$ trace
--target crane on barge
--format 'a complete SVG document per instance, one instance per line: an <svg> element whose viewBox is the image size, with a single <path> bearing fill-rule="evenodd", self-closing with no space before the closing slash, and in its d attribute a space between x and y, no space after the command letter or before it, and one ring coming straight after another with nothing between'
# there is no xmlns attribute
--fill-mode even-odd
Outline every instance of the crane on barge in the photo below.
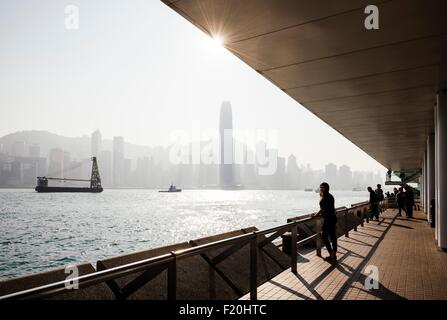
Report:
<svg viewBox="0 0 447 320"><path fill-rule="evenodd" d="M45 177L37 177L37 185L34 191L41 192L47 192L45 193L54 192L83 192L98 193L103 191L96 157L92 157L92 171L90 179L77 179L67 178ZM66 187L48 186L48 180L69 181L90 182L90 187Z"/></svg>

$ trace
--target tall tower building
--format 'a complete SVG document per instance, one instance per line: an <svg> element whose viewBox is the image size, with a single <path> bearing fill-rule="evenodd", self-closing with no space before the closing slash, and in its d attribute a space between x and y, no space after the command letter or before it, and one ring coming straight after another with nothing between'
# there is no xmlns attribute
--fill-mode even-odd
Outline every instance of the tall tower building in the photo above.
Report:
<svg viewBox="0 0 447 320"><path fill-rule="evenodd" d="M38 145L33 145L29 147L29 157L35 158L39 158L40 156L40 146Z"/></svg>
<svg viewBox="0 0 447 320"><path fill-rule="evenodd" d="M72 174L72 170L74 169L70 164L71 160L71 156L69 152L64 151L63 154L63 177L68 177Z"/></svg>
<svg viewBox="0 0 447 320"><path fill-rule="evenodd" d="M19 157L25 157L25 142L23 141L17 141L12 144L12 156Z"/></svg>
<svg viewBox="0 0 447 320"><path fill-rule="evenodd" d="M288 157L287 166L287 173L288 187L293 189L297 189L299 185L301 178L301 174L299 166L298 166L296 157L292 154Z"/></svg>
<svg viewBox="0 0 447 320"><path fill-rule="evenodd" d="M104 150L98 158L98 162L99 168L100 173L103 186L105 185L107 187L111 186L113 177L112 172L112 152L108 150Z"/></svg>
<svg viewBox="0 0 447 320"><path fill-rule="evenodd" d="M231 105L229 101L224 101L221 106L219 126L220 138L220 188L230 188L234 186L234 152L233 137L232 114Z"/></svg>
<svg viewBox="0 0 447 320"><path fill-rule="evenodd" d="M339 169L339 179L338 183L340 188L343 189L347 190L351 188L352 188L352 172L349 166L345 165L341 165Z"/></svg>
<svg viewBox="0 0 447 320"><path fill-rule="evenodd" d="M325 166L325 179L328 184L329 182L329 184L332 189L336 189L338 186L338 178L337 180L338 172L336 164L330 163Z"/></svg>
<svg viewBox="0 0 447 320"><path fill-rule="evenodd" d="M61 178L63 177L64 169L64 151L58 148L55 148L50 150L49 156L49 160L48 175L52 177L56 177Z"/></svg>
<svg viewBox="0 0 447 320"><path fill-rule="evenodd" d="M124 138L119 136L115 136L113 139L113 185L116 186L122 186L124 179L124 143Z"/></svg>
<svg viewBox="0 0 447 320"><path fill-rule="evenodd" d="M97 130L91 134L91 156L94 157L99 157L101 153L101 144L102 138L101 134L99 130Z"/></svg>

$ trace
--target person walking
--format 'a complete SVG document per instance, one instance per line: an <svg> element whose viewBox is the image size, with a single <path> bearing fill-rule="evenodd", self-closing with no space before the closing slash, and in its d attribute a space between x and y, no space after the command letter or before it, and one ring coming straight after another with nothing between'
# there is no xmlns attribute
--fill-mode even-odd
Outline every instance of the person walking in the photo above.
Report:
<svg viewBox="0 0 447 320"><path fill-rule="evenodd" d="M324 182L320 184L320 211L313 217L320 216L323 218L322 233L322 239L329 253L329 256L325 258L326 261L331 262L336 262L337 258L337 242L336 227L337 219L335 209L335 201L333 196L329 192L330 188L328 183Z"/></svg>
<svg viewBox="0 0 447 320"><path fill-rule="evenodd" d="M402 186L401 188L400 186L399 190L396 195L396 199L398 207L398 216L402 216L401 211L404 210L404 211L407 217L408 216L407 211L405 207L405 198L406 196Z"/></svg>
<svg viewBox="0 0 447 320"><path fill-rule="evenodd" d="M374 217L377 221L379 220L378 203L377 199L377 195L374 190L370 187L367 188L369 189L367 189L370 195L369 201L370 205L371 218L374 219Z"/></svg>

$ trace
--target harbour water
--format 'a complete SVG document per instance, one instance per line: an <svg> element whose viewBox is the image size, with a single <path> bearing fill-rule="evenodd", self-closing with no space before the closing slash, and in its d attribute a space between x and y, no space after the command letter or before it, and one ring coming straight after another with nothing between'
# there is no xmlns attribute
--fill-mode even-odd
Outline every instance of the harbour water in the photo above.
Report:
<svg viewBox="0 0 447 320"><path fill-rule="evenodd" d="M292 190L244 190L232 191L210 190L185 190L180 193L160 193L156 190L106 190L101 194L61 193L40 194L32 190L0 189L0 280L52 269L74 263L85 261L95 264L98 259L171 244L251 226L263 229L285 223L287 218L316 211L318 207L319 196L317 193ZM368 200L367 191L333 191L337 207Z"/></svg>

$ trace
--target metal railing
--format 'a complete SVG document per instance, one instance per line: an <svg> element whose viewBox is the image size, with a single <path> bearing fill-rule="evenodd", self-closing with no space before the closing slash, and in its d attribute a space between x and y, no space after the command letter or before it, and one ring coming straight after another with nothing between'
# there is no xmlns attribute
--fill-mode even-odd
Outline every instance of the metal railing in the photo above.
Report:
<svg viewBox="0 0 447 320"><path fill-rule="evenodd" d="M177 297L177 264L179 260L198 255L205 257L207 251L227 246L231 246L212 259L205 259L212 268L249 243L249 266L250 270L249 277L250 299L256 300L258 281L257 259L258 250L262 248L287 232L291 232L291 249L290 260L292 273L297 273L297 249L307 243L315 241L317 255L321 256L322 241L321 236L321 218L305 217L291 221L283 225L264 230L257 231L176 251L131 263L98 271L77 277L1 296L0 300L21 299L45 299L63 293L73 291L69 285L77 281L80 289L99 284L106 283L115 295L116 299L125 299L163 271L167 269L167 298L174 301ZM364 220L368 221L368 201L351 205L351 208L337 208L337 215L341 215L345 218L344 225L344 235L349 238L349 230L356 230L358 225L363 225ZM297 242L299 224L303 224L315 219L317 232ZM123 287L119 287L114 280L137 272L142 272L139 276ZM357 219L349 219L350 214L360 218L359 223Z"/></svg>

